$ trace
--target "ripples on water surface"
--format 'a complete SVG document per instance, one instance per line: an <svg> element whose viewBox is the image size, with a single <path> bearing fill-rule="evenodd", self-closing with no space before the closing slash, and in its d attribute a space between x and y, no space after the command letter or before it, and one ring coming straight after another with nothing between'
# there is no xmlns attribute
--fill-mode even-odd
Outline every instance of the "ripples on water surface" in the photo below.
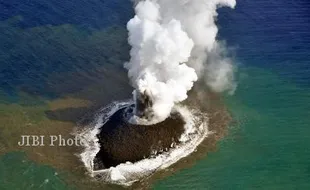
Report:
<svg viewBox="0 0 310 190"><path fill-rule="evenodd" d="M35 150L46 156L64 154L63 158L45 159L37 156L39 164L27 161L20 153L3 154L15 149L16 138L26 129L33 133L45 130L44 126L51 126L52 132L59 131L66 133L63 126L72 127L75 121L88 110L88 105L105 104L114 99L121 99L129 97L131 91L121 64L128 59L127 33L124 25L131 16L132 10L130 2L126 0L116 2L111 0L103 1L96 0L86 1L40 1L36 0L26 1L15 0L7 1L1 0L0 5L0 98L0 152L2 156L0 160L0 189L38 188L53 189L69 189L66 183L58 176L56 171L39 163L65 163L60 166L60 171L72 169L75 161L69 160L70 156L65 154L68 150ZM260 1L240 0L235 10L221 9L219 14L220 38L226 40L228 45L233 48L233 53L239 66L238 77L239 85L234 97L227 97L226 101L230 111L236 121L227 137L219 143L218 151L210 154L191 168L183 170L172 176L158 182L153 187L157 189L177 188L182 189L194 188L199 189L291 189L310 189L310 162L309 138L310 83L310 2L306 0L266 0ZM59 172L66 178L70 174Z"/></svg>

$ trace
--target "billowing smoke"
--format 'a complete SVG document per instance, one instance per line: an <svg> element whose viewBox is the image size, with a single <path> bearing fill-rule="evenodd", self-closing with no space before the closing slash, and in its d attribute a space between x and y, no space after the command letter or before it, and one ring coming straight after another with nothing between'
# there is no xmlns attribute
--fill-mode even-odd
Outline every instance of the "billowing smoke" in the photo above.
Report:
<svg viewBox="0 0 310 190"><path fill-rule="evenodd" d="M136 1L135 11L136 15L128 22L127 27L129 34L129 43L132 47L130 52L131 60L124 65L128 70L128 74L135 89L133 93L136 100L146 96L150 102L148 110L150 118L142 116L136 112L136 116L132 117L132 122L147 123L155 123L163 120L168 117L175 103L181 102L187 98L187 93L192 87L194 82L198 80L198 77L204 79L211 89L218 92L225 91L232 91L235 87L233 80L233 67L230 60L222 56L223 47L216 40L218 29L216 26L215 21L217 14L216 9L220 6L228 6L233 8L236 4L235 0L148 0L144 1Z"/></svg>

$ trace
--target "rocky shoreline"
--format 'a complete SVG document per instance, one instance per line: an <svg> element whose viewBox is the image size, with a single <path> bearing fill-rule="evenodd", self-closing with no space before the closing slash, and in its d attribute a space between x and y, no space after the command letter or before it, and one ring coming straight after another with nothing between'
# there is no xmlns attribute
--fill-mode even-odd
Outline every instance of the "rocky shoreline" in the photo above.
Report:
<svg viewBox="0 0 310 190"><path fill-rule="evenodd" d="M185 121L179 112L173 112L165 121L152 125L138 125L132 124L127 121L126 114L127 108L122 108L114 113L104 125L100 128L100 132L97 136L99 140L100 150L97 154L94 161L94 169L96 170L108 168L112 166L114 167L122 163L128 162L134 162L157 155L163 152L168 151L175 145L178 144L181 136L185 131L184 127Z"/></svg>

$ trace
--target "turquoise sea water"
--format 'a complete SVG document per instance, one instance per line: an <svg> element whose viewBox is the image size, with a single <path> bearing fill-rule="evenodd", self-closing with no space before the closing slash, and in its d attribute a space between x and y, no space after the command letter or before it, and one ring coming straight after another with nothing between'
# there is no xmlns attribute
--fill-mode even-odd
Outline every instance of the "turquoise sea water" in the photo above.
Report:
<svg viewBox="0 0 310 190"><path fill-rule="evenodd" d="M237 78L238 87L234 95L225 97L226 104L235 121L230 127L228 135L218 143L217 151L210 153L191 168L184 169L169 177L158 181L151 187L158 189L310 189L310 183L310 32L310 2L306 0L267 0L257 1L243 0L237 2L236 10L221 9L218 22L220 29L220 39L225 39L238 66ZM116 4L113 0L103 1L18 1L0 1L0 90L1 104L9 105L22 101L28 106L45 103L25 100L19 93L25 92L31 97L40 97L45 100L51 100L71 94L84 99L96 98L98 100L113 96L105 93L111 87L104 82L114 80L107 77L106 71L102 67L116 73L123 73L121 64L128 59L128 46L126 46L126 33L124 25L132 14L130 1L123 0ZM57 175L58 171L49 166L29 161L23 153L11 152L0 156L0 189L69 189L73 186L67 184ZM94 83L103 84L102 94L90 96L81 95L83 87ZM0 139L0 153L2 144L6 139ZM1 107L0 114L8 112Z"/></svg>
<svg viewBox="0 0 310 190"><path fill-rule="evenodd" d="M226 97L226 104L237 124L230 126L230 133L219 143L217 152L211 153L192 168L183 170L175 175L156 183L153 187L157 189L166 189L170 188L185 189L310 189L310 89L310 35L309 31L310 25L310 3L306 1L244 1L238 2L236 11L222 10L219 21L221 26L220 34L229 44L234 46L239 66L238 88L234 96Z"/></svg>
<svg viewBox="0 0 310 190"><path fill-rule="evenodd" d="M9 189L13 190L22 189L67 189L66 183L59 177L57 171L56 171L50 167L46 166L41 166L33 162L29 161L24 154L17 152L13 152L5 155L1 157L0 162L0 177L1 181L0 185L0 189Z"/></svg>
<svg viewBox="0 0 310 190"><path fill-rule="evenodd" d="M169 188L188 189L287 189L310 189L310 150L309 146L310 142L310 111L310 90L304 89L282 79L278 76L265 70L256 68L246 68L239 72L247 73L240 77L238 90L234 97L227 97L227 104L237 124L231 127L229 135L219 143L218 150L210 154L204 159L200 161L192 168L186 169L167 179L159 182L155 185L155 189L165 189Z"/></svg>

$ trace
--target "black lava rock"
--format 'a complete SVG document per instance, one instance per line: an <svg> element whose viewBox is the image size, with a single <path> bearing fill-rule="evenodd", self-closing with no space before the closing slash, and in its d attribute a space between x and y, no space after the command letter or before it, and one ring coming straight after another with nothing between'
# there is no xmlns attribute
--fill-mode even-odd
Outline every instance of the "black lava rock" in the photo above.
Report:
<svg viewBox="0 0 310 190"><path fill-rule="evenodd" d="M116 166L127 161L134 162L150 157L170 149L172 144L177 144L181 135L184 133L184 128L185 122L180 113L174 112L164 121L153 125L135 125L128 122L126 114L131 109L123 108L113 114L105 124L101 128L101 132L97 135L101 147L95 159L95 170Z"/></svg>

